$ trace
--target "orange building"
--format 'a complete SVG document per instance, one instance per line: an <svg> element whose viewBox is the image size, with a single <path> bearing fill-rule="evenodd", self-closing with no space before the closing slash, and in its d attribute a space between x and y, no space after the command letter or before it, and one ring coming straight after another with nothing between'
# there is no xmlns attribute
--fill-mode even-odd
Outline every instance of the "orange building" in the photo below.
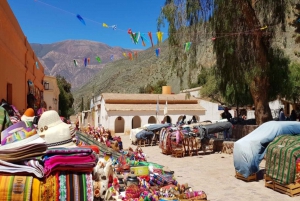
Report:
<svg viewBox="0 0 300 201"><path fill-rule="evenodd" d="M0 63L1 67L0 80L0 100L3 99L7 100L9 104L12 104L17 107L20 111L24 111L29 104L32 107L38 108L40 103L43 98L43 90L44 68L38 60L21 28L8 3L6 0L1 0L0 3ZM27 99L35 101L33 102L27 101Z"/></svg>

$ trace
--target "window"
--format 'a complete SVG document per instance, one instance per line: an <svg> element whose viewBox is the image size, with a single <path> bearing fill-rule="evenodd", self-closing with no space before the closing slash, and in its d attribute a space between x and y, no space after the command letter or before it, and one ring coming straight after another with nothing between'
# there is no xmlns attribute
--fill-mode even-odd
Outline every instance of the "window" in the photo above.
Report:
<svg viewBox="0 0 300 201"><path fill-rule="evenodd" d="M7 98L6 98L8 103L11 104L12 104L12 84L8 83L7 84Z"/></svg>

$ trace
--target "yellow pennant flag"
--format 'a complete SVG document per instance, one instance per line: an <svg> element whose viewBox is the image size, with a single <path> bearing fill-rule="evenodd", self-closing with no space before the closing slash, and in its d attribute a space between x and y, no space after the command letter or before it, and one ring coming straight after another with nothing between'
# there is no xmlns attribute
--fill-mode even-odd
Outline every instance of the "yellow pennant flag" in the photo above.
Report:
<svg viewBox="0 0 300 201"><path fill-rule="evenodd" d="M259 28L262 30L269 28L268 27L268 26L264 26L264 27Z"/></svg>
<svg viewBox="0 0 300 201"><path fill-rule="evenodd" d="M109 28L107 27L109 26L105 23L103 23L103 27Z"/></svg>
<svg viewBox="0 0 300 201"><path fill-rule="evenodd" d="M159 42L162 42L163 34L162 32L157 32L157 37Z"/></svg>

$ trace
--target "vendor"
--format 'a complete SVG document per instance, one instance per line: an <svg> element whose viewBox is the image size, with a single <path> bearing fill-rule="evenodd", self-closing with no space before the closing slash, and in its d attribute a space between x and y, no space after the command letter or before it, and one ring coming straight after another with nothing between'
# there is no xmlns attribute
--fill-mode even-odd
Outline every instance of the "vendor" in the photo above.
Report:
<svg viewBox="0 0 300 201"><path fill-rule="evenodd" d="M232 116L227 107L226 108L225 106L224 111L221 115L222 119L226 119L230 122L231 122Z"/></svg>

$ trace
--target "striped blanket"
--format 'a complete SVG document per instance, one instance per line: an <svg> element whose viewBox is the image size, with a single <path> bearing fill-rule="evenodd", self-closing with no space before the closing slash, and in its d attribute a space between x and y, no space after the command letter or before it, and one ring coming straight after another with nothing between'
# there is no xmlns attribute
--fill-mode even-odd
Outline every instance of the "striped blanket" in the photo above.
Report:
<svg viewBox="0 0 300 201"><path fill-rule="evenodd" d="M266 160L266 174L278 182L285 185L295 182L296 170L296 161L300 156L300 135L284 135L276 137L267 147Z"/></svg>
<svg viewBox="0 0 300 201"><path fill-rule="evenodd" d="M32 184L33 178L32 176L14 176L10 175L4 176L5 175L0 175L0 200L11 201L15 200L30 201L31 199Z"/></svg>

